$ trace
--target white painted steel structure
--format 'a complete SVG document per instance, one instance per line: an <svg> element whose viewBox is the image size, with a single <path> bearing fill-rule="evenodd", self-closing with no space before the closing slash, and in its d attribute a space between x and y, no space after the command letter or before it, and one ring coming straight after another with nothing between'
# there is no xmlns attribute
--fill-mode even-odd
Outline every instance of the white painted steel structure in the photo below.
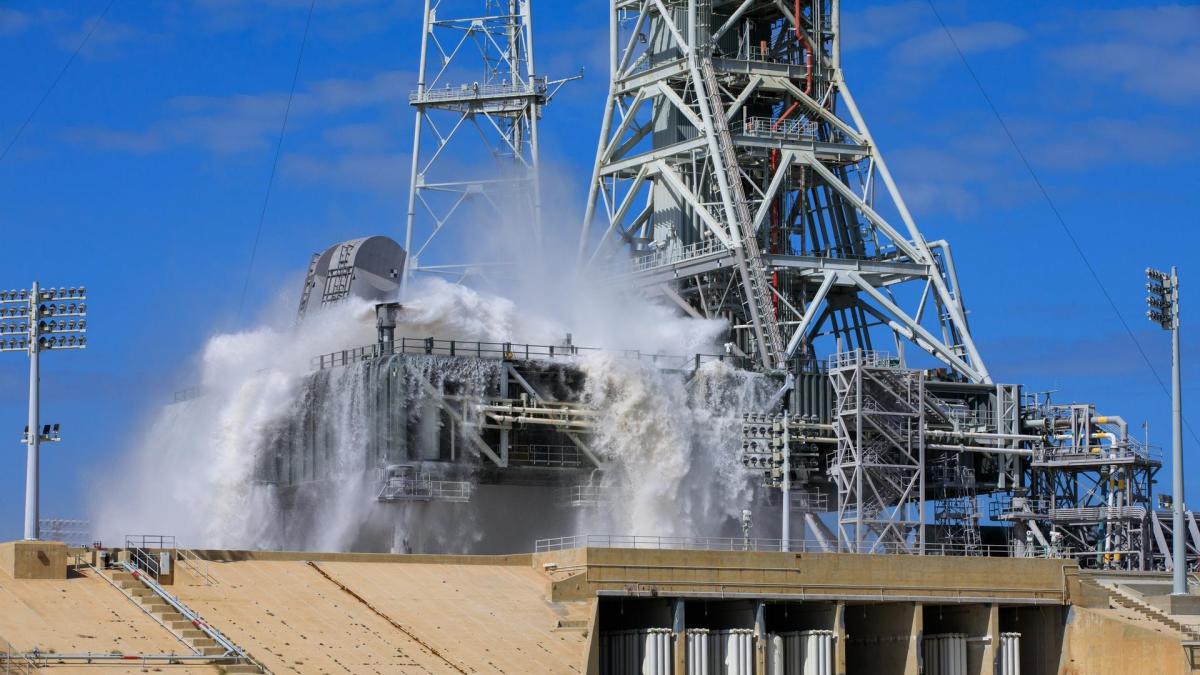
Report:
<svg viewBox="0 0 1200 675"><path fill-rule="evenodd" d="M846 348L873 349L883 339L904 358L904 345L916 344L972 383L991 379L971 336L948 245L922 236L853 98L840 62L840 3L836 0L611 0L609 8L610 85L579 245L580 265L623 285L661 293L692 315L729 318L734 346L768 369L785 368L793 359L813 359L819 338Z"/></svg>
<svg viewBox="0 0 1200 675"><path fill-rule="evenodd" d="M461 278L485 266L461 261L422 266L420 261L437 241L450 235L449 250L457 249L468 236L478 237L481 232L462 229L485 213L508 222L529 224L522 236L539 246L541 230L538 123L542 110L565 80L549 81L535 70L530 0L485 0L484 16L462 17L450 16L455 3L444 0L424 0L418 83L408 100L416 110L404 245L407 255L402 286L416 271Z"/></svg>

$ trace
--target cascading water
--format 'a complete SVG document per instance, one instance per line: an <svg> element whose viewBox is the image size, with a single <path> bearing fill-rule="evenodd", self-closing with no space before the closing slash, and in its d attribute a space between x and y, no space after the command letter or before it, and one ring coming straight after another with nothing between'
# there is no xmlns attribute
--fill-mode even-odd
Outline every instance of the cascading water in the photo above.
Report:
<svg viewBox="0 0 1200 675"><path fill-rule="evenodd" d="M149 531L175 533L184 544L198 547L479 552L527 550L534 537L557 535L572 527L579 533L691 536L729 534L753 492L738 458L742 412L761 407L778 384L714 360L689 376L605 351L558 364L584 374L577 400L598 411L598 424L590 443L609 468L599 480L612 502L558 522L555 504L530 491L476 485L470 503L379 503L382 469L399 462L419 467L466 467L468 481L476 451L455 420L436 407L430 391L443 395L465 417L495 389L503 365L495 360L407 354L370 359L314 372L311 357L373 342L373 308L357 300L311 315L299 326L214 336L199 359L204 395L163 409L114 480L123 498L99 495L94 517L103 536ZM557 321L521 313L512 301L440 282L418 286L396 335L470 341L556 343L566 334ZM682 319L661 308L601 300L576 309L561 324L580 325L577 342L602 347L637 347L663 353L711 352L722 327L717 322ZM624 321L595 319L605 306Z"/></svg>
<svg viewBox="0 0 1200 675"><path fill-rule="evenodd" d="M665 372L643 362L601 356L584 360L587 383L584 400L603 412L592 444L611 466L600 481L609 498L605 507L583 513L579 521L580 533L678 537L713 536L728 530L752 496L748 477L736 456L741 444L742 412L761 408L778 386L767 379L715 361L703 365L687 383L677 372Z"/></svg>

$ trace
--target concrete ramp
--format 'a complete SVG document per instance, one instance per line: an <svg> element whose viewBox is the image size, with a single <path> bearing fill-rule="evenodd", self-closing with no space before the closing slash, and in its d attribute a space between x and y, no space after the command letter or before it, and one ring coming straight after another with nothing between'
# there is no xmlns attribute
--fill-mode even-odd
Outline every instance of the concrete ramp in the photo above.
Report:
<svg viewBox="0 0 1200 675"><path fill-rule="evenodd" d="M19 651L52 650L59 653L107 652L136 653L189 653L186 647L108 583L89 570L83 570L66 579L15 580L0 573L0 636Z"/></svg>
<svg viewBox="0 0 1200 675"><path fill-rule="evenodd" d="M346 672L363 673L565 673L584 673L594 601L549 603L547 580L530 566L528 556L522 564L454 564L452 559L429 563L401 562L391 556L391 561L367 562L351 561L251 560L211 564L209 570L216 584L178 583L172 590L184 603L219 625L222 631L276 673Z"/></svg>

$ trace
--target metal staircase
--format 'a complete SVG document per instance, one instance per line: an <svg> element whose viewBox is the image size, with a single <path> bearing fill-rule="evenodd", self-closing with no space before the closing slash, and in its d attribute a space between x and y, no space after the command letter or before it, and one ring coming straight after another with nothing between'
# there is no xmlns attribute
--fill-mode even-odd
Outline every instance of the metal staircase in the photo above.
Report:
<svg viewBox="0 0 1200 675"><path fill-rule="evenodd" d="M711 120L728 185L731 191L744 258L740 263L744 268L744 279L748 286L745 291L752 317L761 325L766 348L774 367L781 367L786 359L784 345L766 273L766 264L761 254L744 190L742 178L714 68L710 56L704 56L699 60L710 111Z"/></svg>

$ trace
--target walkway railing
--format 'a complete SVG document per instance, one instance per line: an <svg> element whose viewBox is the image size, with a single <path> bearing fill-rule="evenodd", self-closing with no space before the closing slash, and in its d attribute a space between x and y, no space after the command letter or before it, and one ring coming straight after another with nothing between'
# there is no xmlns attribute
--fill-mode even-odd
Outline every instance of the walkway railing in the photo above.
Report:
<svg viewBox="0 0 1200 675"><path fill-rule="evenodd" d="M33 662L24 654L17 652L13 646L2 638L0 638L0 674L5 675L32 675L36 672L36 668Z"/></svg>
<svg viewBox="0 0 1200 675"><path fill-rule="evenodd" d="M730 355L695 354L691 356L649 353L638 350L608 350L599 348L568 345L543 345L507 342L493 342L401 337L389 342L376 343L321 355L312 359L312 368L319 369L341 367L398 354L462 357L502 360L542 360L575 359L588 354L610 354L619 358L647 362L665 370L682 370L696 368L713 361L726 361L737 367L749 367L750 360Z"/></svg>
<svg viewBox="0 0 1200 675"><path fill-rule="evenodd" d="M622 548L660 550L751 551L766 552L779 552L783 550L783 539L727 537L680 537L637 535L583 534L535 540L534 552L545 552L579 548ZM947 543L925 543L923 553L918 553L916 543L884 542L864 542L862 554L899 554L941 556L1011 557L1012 553L1009 545L970 545ZM839 552L837 542L824 542L813 539L788 539L787 552ZM843 549L841 553L852 553Z"/></svg>

